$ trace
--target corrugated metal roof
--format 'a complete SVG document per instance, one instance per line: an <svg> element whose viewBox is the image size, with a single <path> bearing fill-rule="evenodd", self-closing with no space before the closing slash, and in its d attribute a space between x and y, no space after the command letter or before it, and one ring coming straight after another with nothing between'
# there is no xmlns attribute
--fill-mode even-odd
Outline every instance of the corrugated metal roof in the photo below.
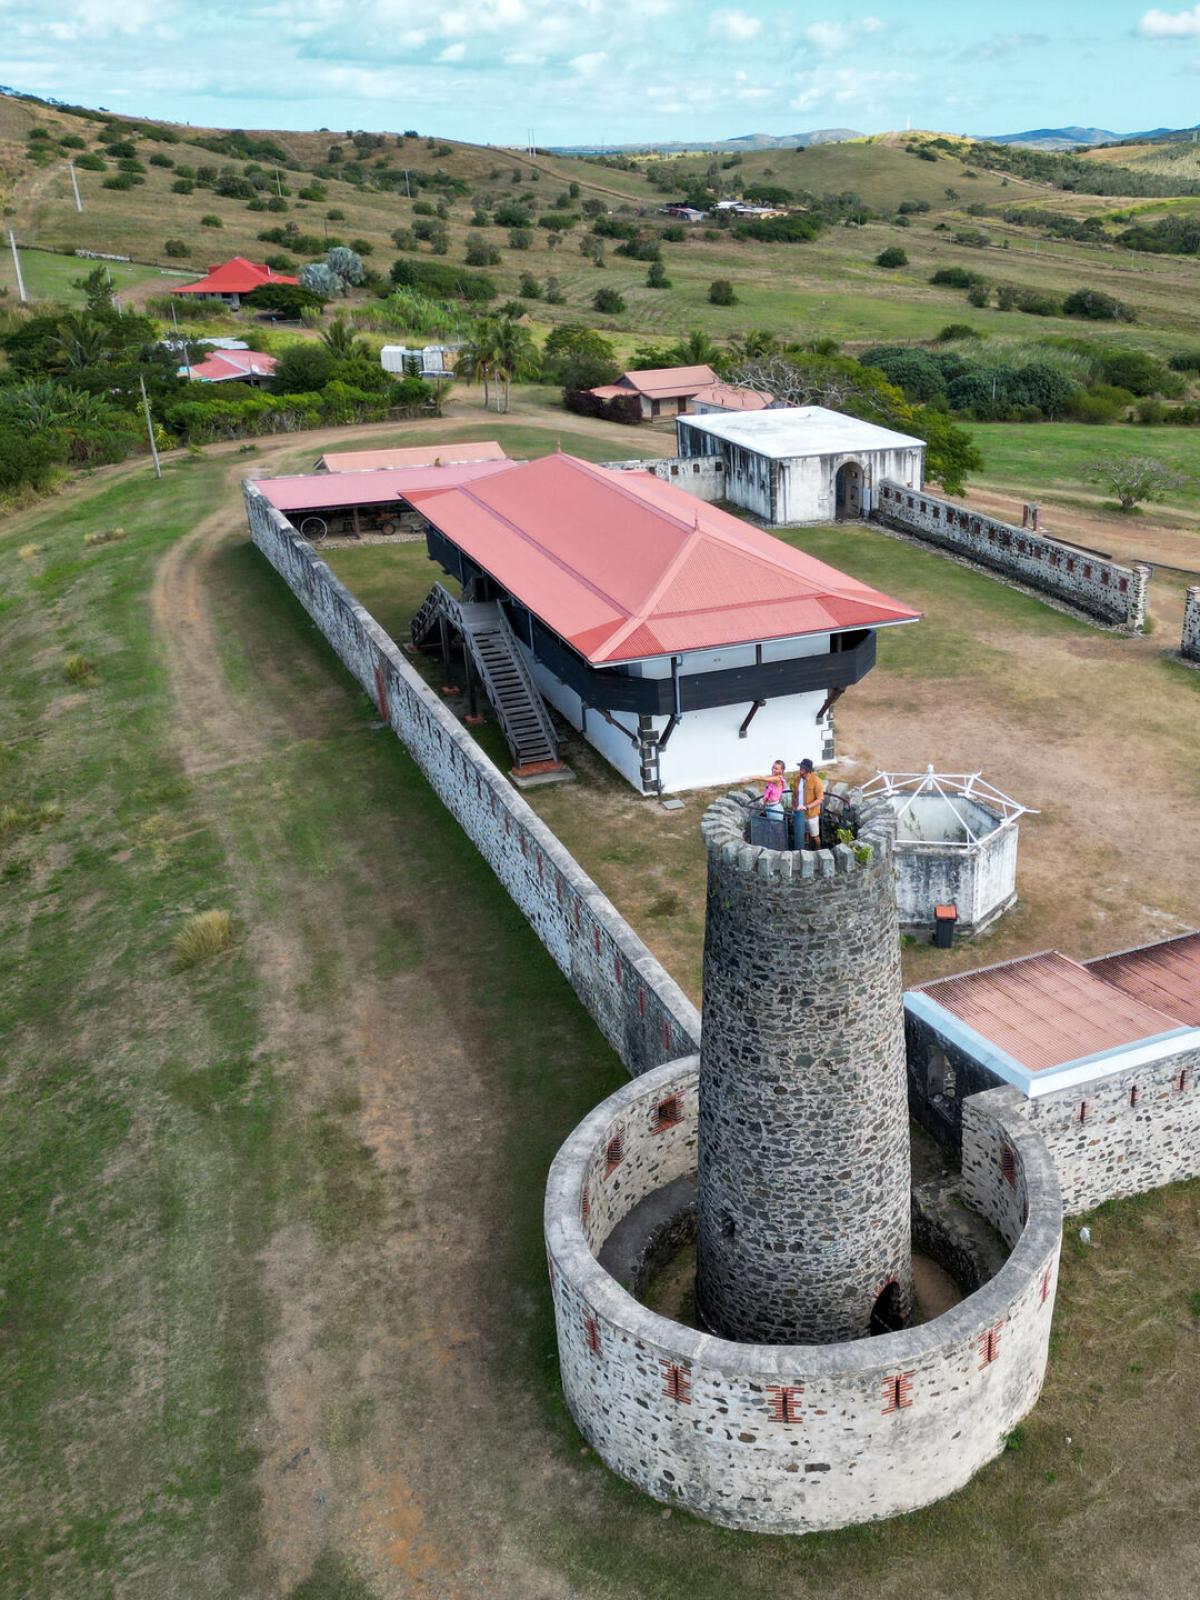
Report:
<svg viewBox="0 0 1200 1600"><path fill-rule="evenodd" d="M652 398L674 397L692 393L697 389L717 383L717 375L710 366L704 364L660 369L633 370L623 373L619 381L621 385Z"/></svg>
<svg viewBox="0 0 1200 1600"><path fill-rule="evenodd" d="M246 349L234 350L221 349L214 351L202 360L180 370L195 380L214 382L252 378L268 378L273 375L277 364L277 358L267 354Z"/></svg>
<svg viewBox="0 0 1200 1600"><path fill-rule="evenodd" d="M920 991L1030 1071L1043 1070L1172 1031L1181 1025L1179 1019L1116 987L1082 965L1054 950L1007 963L939 980L919 987Z"/></svg>
<svg viewBox="0 0 1200 1600"><path fill-rule="evenodd" d="M1089 971L1139 1001L1170 1013L1184 1023L1200 1027L1200 933L1193 933L1087 963Z"/></svg>
<svg viewBox="0 0 1200 1600"><path fill-rule="evenodd" d="M718 406L727 411L756 411L768 408L772 403L771 396L742 386L717 383L698 390L691 396L692 401Z"/></svg>
<svg viewBox="0 0 1200 1600"><path fill-rule="evenodd" d="M518 464L504 460L471 462L449 465L388 469L354 473L329 473L294 475L254 480L257 487L274 507L285 513L304 511L314 512L406 500L419 490L446 489L513 469Z"/></svg>
<svg viewBox="0 0 1200 1600"><path fill-rule="evenodd" d="M644 472L612 472L559 452L487 479L440 492L414 494L413 501L433 525L590 662L608 664L667 654L916 620L919 613L764 532Z"/></svg>
<svg viewBox="0 0 1200 1600"><path fill-rule="evenodd" d="M348 472L403 467L446 465L483 461L507 460L506 452L496 440L477 442L439 443L390 449L326 452L317 462L317 470L332 472Z"/></svg>

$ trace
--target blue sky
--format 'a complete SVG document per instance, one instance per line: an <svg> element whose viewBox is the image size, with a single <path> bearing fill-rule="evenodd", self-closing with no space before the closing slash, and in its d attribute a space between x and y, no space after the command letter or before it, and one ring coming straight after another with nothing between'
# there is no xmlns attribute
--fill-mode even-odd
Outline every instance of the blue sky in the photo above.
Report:
<svg viewBox="0 0 1200 1600"><path fill-rule="evenodd" d="M871 132L911 125L980 135L1075 122L1126 131L1200 121L1200 5L1154 8L1112 0L1010 0L1000 8L955 0L868 0L860 7L757 0L408 0L248 0L244 5L222 0L0 0L0 82L21 89L125 112L221 126L404 130L503 144L521 142L531 126L540 144L705 138L839 126Z"/></svg>

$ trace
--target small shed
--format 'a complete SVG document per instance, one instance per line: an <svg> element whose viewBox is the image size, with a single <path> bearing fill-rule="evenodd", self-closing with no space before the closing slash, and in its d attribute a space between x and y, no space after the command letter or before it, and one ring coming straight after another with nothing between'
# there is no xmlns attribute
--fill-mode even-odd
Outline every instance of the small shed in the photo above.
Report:
<svg viewBox="0 0 1200 1600"><path fill-rule="evenodd" d="M676 419L678 454L682 457L715 456L724 459L726 498L774 526L868 517L875 502L876 486L886 479L919 489L923 482L925 442L820 406L794 407L772 405L764 409L691 414Z"/></svg>
<svg viewBox="0 0 1200 1600"><path fill-rule="evenodd" d="M897 900L901 925L914 930L933 928L937 904L955 905L959 930L968 933L981 931L1016 902L1018 819L1030 810L983 780L980 774L937 774L930 765L923 774L881 772L864 787L862 795L885 798L896 815Z"/></svg>

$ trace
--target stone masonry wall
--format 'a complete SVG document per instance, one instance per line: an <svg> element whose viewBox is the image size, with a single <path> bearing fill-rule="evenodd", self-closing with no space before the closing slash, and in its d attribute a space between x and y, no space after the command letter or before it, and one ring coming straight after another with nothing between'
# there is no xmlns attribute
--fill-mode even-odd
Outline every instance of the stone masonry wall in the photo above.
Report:
<svg viewBox="0 0 1200 1600"><path fill-rule="evenodd" d="M610 1230L646 1195L695 1167L698 1067L694 1057L653 1068L597 1107L564 1144L552 1167L546 1195L545 1228L563 1385L570 1410L586 1439L612 1469L654 1497L724 1525L762 1532L799 1534L882 1518L918 1508L953 1492L1003 1449L1006 1436L1037 1399L1045 1369L1061 1234L1061 1208L1053 1166L1034 1131L1001 1091L976 1098L964 1129L964 1180L971 1201L1004 1237L1012 1252L995 1277L944 1315L913 1329L835 1345L756 1345L729 1342L669 1321L641 1306L595 1259Z"/></svg>
<svg viewBox="0 0 1200 1600"><path fill-rule="evenodd" d="M1057 1169L1066 1214L1078 1214L1110 1199L1145 1192L1172 1182L1200 1176L1200 1051L1193 1048L1109 1078L1020 1102L1020 1111L1046 1145Z"/></svg>
<svg viewBox="0 0 1200 1600"><path fill-rule="evenodd" d="M600 464L605 468L617 472L647 472L686 491L702 501L716 503L725 499L725 464L722 459L713 457L697 458L674 457L607 461Z"/></svg>
<svg viewBox="0 0 1200 1600"><path fill-rule="evenodd" d="M699 1017L696 1009L581 867L407 662L394 642L251 482L244 489L252 540L281 576L409 752L433 788L508 891L627 1068L634 1074L699 1046Z"/></svg>
<svg viewBox="0 0 1200 1600"><path fill-rule="evenodd" d="M1106 623L1140 631L1144 623L1149 568L1139 563L1130 568L1084 552L1029 529L1020 529L929 494L887 481L878 489L873 519L958 553L1009 578L1038 589Z"/></svg>
<svg viewBox="0 0 1200 1600"><path fill-rule="evenodd" d="M863 863L846 844L820 851L769 850L746 842L753 801L749 790L712 803L701 824L709 855L700 1087L700 1154L698 1302L705 1324L726 1337L767 1343L828 1342L865 1336L879 1295L890 1287L896 1317L904 1317L911 1303L910 1178L903 1019L893 847L895 816L885 800L860 808L858 834Z"/></svg>
<svg viewBox="0 0 1200 1600"><path fill-rule="evenodd" d="M1187 591L1181 641L1181 652L1184 657L1193 660L1200 661L1200 586L1191 586Z"/></svg>

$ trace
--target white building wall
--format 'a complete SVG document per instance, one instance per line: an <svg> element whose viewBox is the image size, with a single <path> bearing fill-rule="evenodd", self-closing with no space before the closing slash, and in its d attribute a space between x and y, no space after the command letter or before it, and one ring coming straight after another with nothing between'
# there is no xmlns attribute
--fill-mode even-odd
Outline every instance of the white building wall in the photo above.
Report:
<svg viewBox="0 0 1200 1600"><path fill-rule="evenodd" d="M711 440L710 451L723 457L726 464L726 497L733 503L778 526L834 521L836 514L836 480L839 469L846 464L857 464L863 473L863 516L876 504L877 486L887 479L920 489L923 482L923 448L918 446L859 452L806 456L777 460L713 436L706 436ZM771 493L772 479L775 483L774 512Z"/></svg>

